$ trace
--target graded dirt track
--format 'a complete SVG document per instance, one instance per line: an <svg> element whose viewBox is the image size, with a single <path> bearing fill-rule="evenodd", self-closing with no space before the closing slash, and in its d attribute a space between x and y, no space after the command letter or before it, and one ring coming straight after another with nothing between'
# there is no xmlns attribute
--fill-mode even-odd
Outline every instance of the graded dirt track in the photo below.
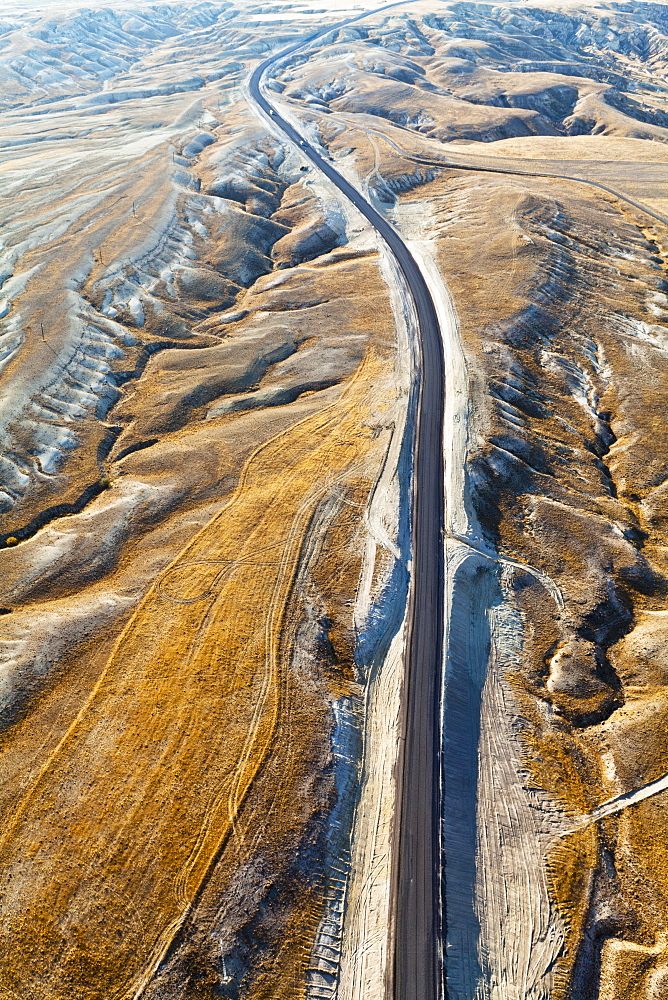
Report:
<svg viewBox="0 0 668 1000"><path fill-rule="evenodd" d="M405 731L399 810L399 835L396 888L394 995L398 1000L437 1000L441 995L440 860L439 837L440 805L439 778L439 700L443 650L443 555L444 489L442 437L444 402L444 363L442 342L435 307L421 270L397 232L336 169L319 154L262 94L261 81L267 68L300 46L294 45L262 62L252 74L248 90L259 107L346 196L382 236L402 269L412 293L419 322L422 370L416 439L414 448L415 482L413 501L413 585L409 613L410 633L404 707ZM304 44L332 30L331 26L305 39ZM372 12L341 23L349 24Z"/></svg>

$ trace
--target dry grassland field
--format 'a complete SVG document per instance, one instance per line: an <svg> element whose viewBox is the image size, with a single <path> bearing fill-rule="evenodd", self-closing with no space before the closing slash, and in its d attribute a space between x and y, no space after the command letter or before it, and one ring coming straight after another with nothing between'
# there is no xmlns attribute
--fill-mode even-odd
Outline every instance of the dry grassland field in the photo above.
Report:
<svg viewBox="0 0 668 1000"><path fill-rule="evenodd" d="M0 1000L668 1000L668 4L638 0L419 0L405 3L208 0L95 4L0 0ZM435 621L439 638L424 666L413 650ZM411 892L427 886L415 924ZM425 509L437 528L425 543Z"/></svg>

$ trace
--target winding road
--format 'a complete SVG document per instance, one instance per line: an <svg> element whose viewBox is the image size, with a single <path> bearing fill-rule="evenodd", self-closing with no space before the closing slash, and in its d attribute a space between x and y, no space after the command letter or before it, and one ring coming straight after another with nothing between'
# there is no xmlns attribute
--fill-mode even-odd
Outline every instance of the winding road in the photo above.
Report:
<svg viewBox="0 0 668 1000"><path fill-rule="evenodd" d="M414 485L412 502L413 580L410 604L407 674L403 709L405 720L398 809L400 823L395 892L394 1000L440 1000L442 992L441 942L440 775L440 697L443 656L443 600L444 568L442 531L444 523L443 423L445 372L442 341L435 305L419 266L394 227L280 113L261 89L266 70L308 43L377 11L367 11L314 33L258 64L249 81L249 96L264 113L372 224L394 256L412 293L419 324L421 362L417 425L414 446Z"/></svg>

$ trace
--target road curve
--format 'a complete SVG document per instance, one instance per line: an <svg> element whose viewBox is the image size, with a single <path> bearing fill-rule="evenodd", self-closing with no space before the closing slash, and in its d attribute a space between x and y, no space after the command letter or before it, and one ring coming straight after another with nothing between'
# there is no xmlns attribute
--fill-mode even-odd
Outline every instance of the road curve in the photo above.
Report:
<svg viewBox="0 0 668 1000"><path fill-rule="evenodd" d="M266 115L375 227L398 262L412 293L418 318L421 361L417 424L414 443L414 485L412 499L413 582L410 606L407 675L404 698L404 737L398 797L399 837L395 882L394 973L394 1000L440 1000L442 991L441 943L440 786L440 698L443 655L443 546L441 533L444 521L443 427L445 373L442 341L434 303L419 267L395 229L275 108L261 91L262 76L273 65L307 43L377 11L369 11L316 32L261 62L248 80L250 96ZM384 9L401 4L387 4Z"/></svg>

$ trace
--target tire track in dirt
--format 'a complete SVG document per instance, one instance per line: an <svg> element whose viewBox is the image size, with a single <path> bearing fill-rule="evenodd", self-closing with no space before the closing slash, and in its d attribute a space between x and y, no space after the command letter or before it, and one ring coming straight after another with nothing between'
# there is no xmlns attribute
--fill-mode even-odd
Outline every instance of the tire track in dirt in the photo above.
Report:
<svg viewBox="0 0 668 1000"><path fill-rule="evenodd" d="M0 843L3 864L0 981L17 998L95 1000L138 997L168 948L231 831L236 815L271 746L279 705L278 647L282 617L308 524L321 499L357 470L373 440L368 421L369 380L377 376L382 361L373 350L337 401L255 451L229 504L205 527L158 579L122 634L91 697L21 802ZM276 546L280 559L257 564L254 555ZM178 572L188 565L192 571L177 588Z"/></svg>

